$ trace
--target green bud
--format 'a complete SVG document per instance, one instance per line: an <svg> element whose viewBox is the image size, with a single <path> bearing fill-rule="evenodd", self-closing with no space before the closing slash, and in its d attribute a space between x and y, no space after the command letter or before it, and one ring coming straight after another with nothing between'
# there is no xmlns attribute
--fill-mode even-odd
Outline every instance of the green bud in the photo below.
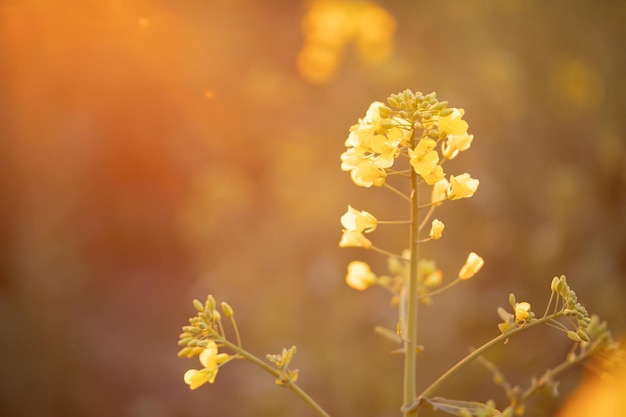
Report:
<svg viewBox="0 0 626 417"><path fill-rule="evenodd" d="M435 104L431 107L432 110L437 111L443 110L447 105L449 103L446 101L442 101Z"/></svg>
<svg viewBox="0 0 626 417"><path fill-rule="evenodd" d="M434 129L431 129L427 132L427 136L431 138L436 139L439 137L439 133L438 130Z"/></svg>
<svg viewBox="0 0 626 417"><path fill-rule="evenodd" d="M580 342L581 340L581 338L576 332L572 331L568 331L567 335L569 339L570 339L575 342Z"/></svg>
<svg viewBox="0 0 626 417"><path fill-rule="evenodd" d="M424 100L430 101L436 98L436 92L432 92L424 96Z"/></svg>
<svg viewBox="0 0 626 417"><path fill-rule="evenodd" d="M400 107L401 103L399 96L395 94L392 94L387 100L390 105L396 107Z"/></svg>
<svg viewBox="0 0 626 417"><path fill-rule="evenodd" d="M390 114L391 116L392 111L389 107L385 106L381 106L380 108L379 106L379 113L382 118L389 118Z"/></svg>
<svg viewBox="0 0 626 417"><path fill-rule="evenodd" d="M194 339L191 337L187 337L183 338L178 341L178 345L181 346L187 345Z"/></svg>
<svg viewBox="0 0 626 417"><path fill-rule="evenodd" d="M440 112L440 117L445 117L451 115L454 111L453 109L447 108Z"/></svg>
<svg viewBox="0 0 626 417"><path fill-rule="evenodd" d="M193 326L183 326L182 330L186 332L192 333L197 333L201 330L197 327Z"/></svg>
<svg viewBox="0 0 626 417"><path fill-rule="evenodd" d="M209 342L210 341L204 340L198 340L196 346L200 347L204 347L208 346Z"/></svg>
<svg viewBox="0 0 626 417"><path fill-rule="evenodd" d="M551 283L551 291L555 292L559 292L560 281L558 277L554 277Z"/></svg>
<svg viewBox="0 0 626 417"><path fill-rule="evenodd" d="M224 302L222 302L221 305L222 311L224 312L225 316L230 318L231 317L234 315L234 312L232 308L228 303Z"/></svg>
<svg viewBox="0 0 626 417"><path fill-rule="evenodd" d="M514 310L515 308L516 302L516 298L514 294L512 293L510 293L509 296L508 301L509 299L509 303Z"/></svg>
<svg viewBox="0 0 626 417"><path fill-rule="evenodd" d="M191 340L186 344L190 347L195 347L197 346L199 341L197 339L193 339Z"/></svg>
<svg viewBox="0 0 626 417"><path fill-rule="evenodd" d="M208 295L206 303L206 309L210 311L216 310L215 309L215 307L216 305L214 297L212 295Z"/></svg>
<svg viewBox="0 0 626 417"><path fill-rule="evenodd" d="M590 339L586 332L582 329L578 329L577 334L583 341L588 342L590 341Z"/></svg>
<svg viewBox="0 0 626 417"><path fill-rule="evenodd" d="M193 304L197 311L200 312L204 311L204 307L202 303L199 300L195 299L193 300Z"/></svg>
<svg viewBox="0 0 626 417"><path fill-rule="evenodd" d="M186 347L184 348L178 352L177 356L181 358L186 357L187 357L192 353L193 349L194 348L188 347Z"/></svg>

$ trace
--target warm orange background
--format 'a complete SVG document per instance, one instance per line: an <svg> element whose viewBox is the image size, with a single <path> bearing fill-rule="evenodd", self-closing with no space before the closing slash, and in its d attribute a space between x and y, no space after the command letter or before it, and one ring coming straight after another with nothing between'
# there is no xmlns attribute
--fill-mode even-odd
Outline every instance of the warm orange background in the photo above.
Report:
<svg viewBox="0 0 626 417"><path fill-rule="evenodd" d="M589 310L609 320L615 333L623 333L626 260L626 55L626 7L623 2L508 0L414 2L382 1L362 25L370 31L343 33L344 20L321 33L343 40L330 49L302 50L317 41L305 16L311 2L239 0L169 1L132 1L7 0L0 5L0 274L0 414L10 416L274 416L311 415L289 391L275 388L270 377L246 362L223 368L214 385L191 393L182 380L183 371L197 363L176 358L178 330L194 312L191 300L211 293L235 307L246 347L262 356L296 344L300 381L333 415L396 416L400 405L401 357L386 355L394 347L371 332L374 325L396 326L386 293L375 289L360 294L343 284L346 264L352 259L369 260L376 272L384 273L385 260L375 254L338 248L341 216L349 204L383 219L405 216L401 202L384 190L357 189L338 165L348 129L372 102L407 88L431 92L463 109L475 139L473 147L448 165L451 173L468 172L482 182L474 198L445 206L435 215L447 224L443 239L425 247L424 254L438 259L447 279L454 275L470 250L478 252L487 262L478 277L435 299L435 304L422 310L420 331L427 350L420 359L419 384L424 385L473 347L496 335L496 306L505 306L510 290L542 313L552 276L564 274ZM524 335L490 356L521 383L566 355L569 342L552 330ZM502 399L487 372L477 367L446 385L440 394L461 399ZM403 228L381 229L370 236L378 246L400 251L407 243ZM529 416L551 416L562 400L542 398L529 405ZM566 377L560 390L567 394L578 383L578 371ZM356 21L353 8L346 22Z"/></svg>

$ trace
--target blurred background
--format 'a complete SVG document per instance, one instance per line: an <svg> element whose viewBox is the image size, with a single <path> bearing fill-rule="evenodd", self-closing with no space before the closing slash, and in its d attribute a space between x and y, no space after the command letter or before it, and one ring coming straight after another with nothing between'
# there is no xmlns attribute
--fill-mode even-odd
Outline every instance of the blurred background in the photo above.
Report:
<svg viewBox="0 0 626 417"><path fill-rule="evenodd" d="M0 414L10 416L312 416L290 391L276 388L271 377L247 362L236 362L221 370L214 385L191 392L181 378L186 369L199 367L196 360L176 358L179 329L195 311L190 301L212 295L234 307L246 348L262 356L296 344L300 382L332 415L399 416L402 357L386 353L397 348L373 332L374 325L396 326L388 295L376 287L360 294L343 283L348 261L368 260L375 272L384 273L386 260L373 252L339 248L340 218L349 204L385 220L405 217L403 204L386 190L355 188L338 161L350 126L363 116L370 103L408 88L425 93L434 91L452 106L465 108L474 145L445 167L450 174L467 172L482 182L474 198L444 205L435 215L447 225L443 239L423 247L423 255L437 259L446 279L452 279L470 251L477 251L487 263L477 277L436 298L433 305L421 309L420 336L427 350L420 356L419 385L424 387L474 347L498 334L496 308L507 305L509 291L543 313L553 276L565 274L583 305L609 322L615 336L624 335L626 321L622 306L626 291L626 54L626 2L548 2L535 0L423 1L280 1L233 0L133 1L7 0L0 5L0 274ZM556 331L535 329L488 354L514 382L527 386L531 377L563 359L571 345ZM439 395L468 400L504 399L488 372L477 365L444 386ZM538 396L529 405L529 416L553 416L585 375L581 368L564 376L560 399ZM407 230L391 225L370 235L377 246L400 252L407 244Z"/></svg>

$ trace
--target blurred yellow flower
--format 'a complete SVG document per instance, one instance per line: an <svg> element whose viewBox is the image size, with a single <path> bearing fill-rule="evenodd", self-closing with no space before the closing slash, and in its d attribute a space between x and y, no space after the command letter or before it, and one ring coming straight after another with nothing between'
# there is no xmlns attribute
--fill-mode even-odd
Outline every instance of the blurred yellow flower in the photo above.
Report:
<svg viewBox="0 0 626 417"><path fill-rule="evenodd" d="M522 302L520 303L516 303L515 306L515 321L518 322L523 322L527 320L530 316L530 311L531 305L527 302Z"/></svg>
<svg viewBox="0 0 626 417"><path fill-rule="evenodd" d="M430 233L429 235L431 239L436 240L441 238L442 237L442 233L445 227L444 223L436 219L432 221Z"/></svg>
<svg viewBox="0 0 626 417"><path fill-rule="evenodd" d="M355 209L348 205L348 210L341 218L341 223L344 228L349 231L355 231L368 233L374 231L377 226L377 220L374 216L369 213L365 211L359 211Z"/></svg>
<svg viewBox="0 0 626 417"><path fill-rule="evenodd" d="M386 10L372 3L363 1L357 2L349 0L314 0L302 22L302 28L304 35L304 45L297 59L297 64L300 75L309 82L319 84L329 81L336 73L346 45L352 41L356 44L358 57L367 64L381 62L389 56L393 48L393 39L395 31L395 19Z"/></svg>
<svg viewBox="0 0 626 417"><path fill-rule="evenodd" d="M425 180L427 184L432 185L443 178L444 175L442 167L438 165L439 160L439 156L438 152L434 150L436 143L433 139L427 138L422 138L414 149L409 149L410 163L416 173L420 175Z"/></svg>
<svg viewBox="0 0 626 417"><path fill-rule="evenodd" d="M368 264L364 262L358 261L352 261L348 266L348 271L346 277L346 283L351 287L358 290L362 291L366 289L370 286L376 283L376 276L371 270Z"/></svg>
<svg viewBox="0 0 626 417"><path fill-rule="evenodd" d="M434 184L431 196L431 204L438 206L442 204L442 202L448 198L449 184L447 179L443 178Z"/></svg>
<svg viewBox="0 0 626 417"><path fill-rule="evenodd" d="M450 176L450 189L448 194L448 198L452 200L471 197L477 189L479 184L479 180L471 178L468 173L466 173L456 176Z"/></svg>
<svg viewBox="0 0 626 417"><path fill-rule="evenodd" d="M484 264L484 260L474 252L471 252L468 256L466 262L459 272L459 278L462 280L466 280L471 278L482 268Z"/></svg>
<svg viewBox="0 0 626 417"><path fill-rule="evenodd" d="M193 391L206 383L213 383L218 372L218 364L222 362L228 358L228 355L224 354L218 354L218 347L214 341L209 341L208 346L199 354L199 359L204 368L203 370L189 369L184 375L184 380L190 387Z"/></svg>
<svg viewBox="0 0 626 417"><path fill-rule="evenodd" d="M371 241L366 238L363 233L358 231L352 230L344 230L341 240L339 244L340 247L361 247L367 249L369 249L372 245Z"/></svg>

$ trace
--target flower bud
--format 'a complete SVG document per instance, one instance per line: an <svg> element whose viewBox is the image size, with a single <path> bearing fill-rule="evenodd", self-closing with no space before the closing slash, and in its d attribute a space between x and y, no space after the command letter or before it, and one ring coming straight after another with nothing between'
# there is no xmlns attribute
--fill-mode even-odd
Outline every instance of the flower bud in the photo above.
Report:
<svg viewBox="0 0 626 417"><path fill-rule="evenodd" d="M197 311L200 312L204 311L204 306L199 300L195 299L193 300L193 304Z"/></svg>
<svg viewBox="0 0 626 417"><path fill-rule="evenodd" d="M222 311L224 312L225 316L230 318L231 317L234 315L234 312L232 308L228 303L224 302L222 302L221 305Z"/></svg>

